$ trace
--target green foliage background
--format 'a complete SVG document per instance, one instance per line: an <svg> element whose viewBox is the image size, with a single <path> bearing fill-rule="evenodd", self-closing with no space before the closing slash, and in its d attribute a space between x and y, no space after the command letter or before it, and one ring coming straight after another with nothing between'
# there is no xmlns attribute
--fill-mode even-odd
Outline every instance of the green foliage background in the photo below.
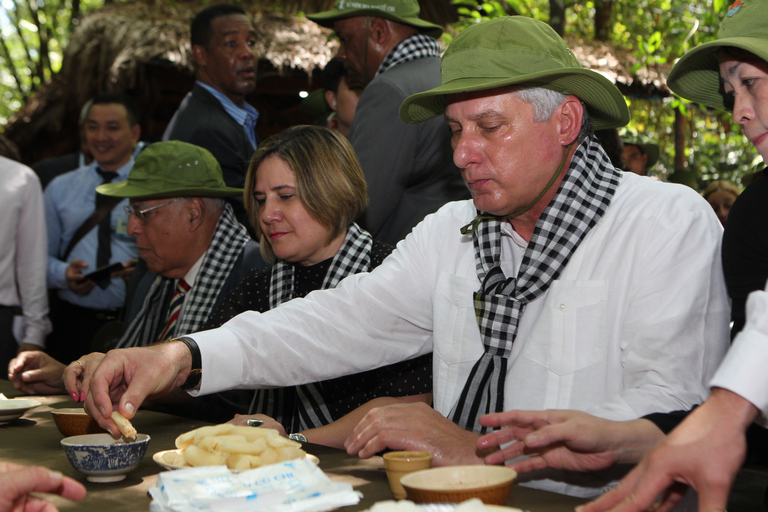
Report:
<svg viewBox="0 0 768 512"><path fill-rule="evenodd" d="M688 49L714 38L720 21L726 12L729 0L702 0L683 2L676 0L601 0L579 1L555 0L451 0L457 5L461 18L444 37L449 42L454 33L480 20L511 14L521 14L549 22L551 5L565 8L565 32L585 38L595 37L594 14L607 3L611 8L610 45L630 50L637 59L636 69L656 63L674 62ZM763 167L762 159L741 133L740 128L732 122L730 114L708 110L675 97L645 99L627 98L633 121L621 132L624 137L656 143L661 147L661 160L654 170L659 177L686 181L697 188L714 179L727 179L739 184L743 175ZM60 69L63 51L81 16L111 0L0 0L0 126L30 99L45 81ZM674 119L676 109L686 118L685 168L674 170Z"/></svg>
<svg viewBox="0 0 768 512"><path fill-rule="evenodd" d="M83 14L93 9L103 6L105 0L0 0L0 95L3 99L0 103L0 126L6 124L8 118L29 100L45 81L49 80L61 67L63 51L74 28Z"/></svg>

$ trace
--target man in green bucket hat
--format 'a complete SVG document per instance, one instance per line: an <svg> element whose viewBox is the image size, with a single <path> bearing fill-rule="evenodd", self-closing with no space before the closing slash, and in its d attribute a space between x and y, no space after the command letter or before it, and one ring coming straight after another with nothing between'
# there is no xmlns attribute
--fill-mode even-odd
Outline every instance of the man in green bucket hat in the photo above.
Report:
<svg viewBox="0 0 768 512"><path fill-rule="evenodd" d="M666 436L637 422L626 422L612 429L584 420L554 426L546 437L550 447L557 447L561 457L554 467L567 467L589 458L610 461L613 454L633 454L634 458L622 458L623 463L640 462L618 486L598 500L584 507L584 512L670 510L689 487L698 492L698 511L723 511L731 502L729 495L734 481L747 455L758 464L765 464L765 441L768 412L768 381L765 369L768 362L768 291L764 278L757 284L765 259L762 227L764 223L759 216L743 220L742 241L732 240L733 252L740 252L742 267L749 260L750 269L741 269L739 287L756 286L746 304L746 325L736 336L724 360L710 382L711 394L705 402L687 415L669 415L653 422L671 432ZM768 161L768 8L768 0L738 0L729 6L715 40L703 44L686 53L677 63L668 77L668 84L675 93L688 100L733 113L733 118L764 159ZM746 211L765 211L766 169L760 177L737 200L726 227L723 251L725 257L733 213L744 195L751 190L755 193L753 203ZM748 505L755 510L764 508L762 490L756 500ZM733 503L755 500L742 490ZM543 418L534 415L529 420L542 425ZM565 447L572 448L573 458L565 453ZM548 451L549 447L540 445L537 450ZM682 424L670 429L683 418Z"/></svg>
<svg viewBox="0 0 768 512"><path fill-rule="evenodd" d="M417 223L449 201L468 198L468 194L452 162L449 137L441 120L410 126L401 120L398 113L400 105L409 95L429 89L439 84L440 48L435 38L440 37L443 28L418 18L420 9L417 0L337 0L331 10L307 16L324 27L334 28L341 44L337 56L343 63L350 82L364 86L348 136L360 161L368 187L369 203L360 224L378 240L394 245L406 236Z"/></svg>
<svg viewBox="0 0 768 512"><path fill-rule="evenodd" d="M126 181L96 187L99 193L109 196L129 198L127 234L136 239L140 257L146 264L149 271L140 278L130 302L126 305L125 328L117 347L145 346L173 337L174 333L198 330L230 290L236 286L252 268L266 267L257 244L235 218L232 208L224 199L243 195L243 189L226 186L219 163L207 149L179 141L153 143L139 155Z"/></svg>
<svg viewBox="0 0 768 512"><path fill-rule="evenodd" d="M487 424L482 415L514 409L575 409L614 419L633 419L645 414L693 406L705 397L705 384L727 347L728 309L717 249L722 229L710 206L693 190L624 173L613 167L592 133L592 127L612 128L628 122L628 111L619 90L602 76L581 67L560 37L546 24L526 17L507 17L476 24L455 37L442 59L442 82L438 87L410 96L401 107L402 118L413 123L444 116L451 133L454 160L474 199L449 203L420 223L376 270L343 281L338 287L285 303L264 314L245 312L218 329L189 335L200 349L203 376L198 393L205 394L235 386L268 387L332 378L433 352L433 407L415 404L383 406L369 412L345 443L347 451L367 458L384 449L429 451L435 465L482 464L485 453L476 444ZM127 413L147 396L147 389L168 389L189 375L193 353L177 345L109 354L94 372L88 409L105 426L112 426L99 410L112 411L104 391L128 384L119 409ZM612 480L605 476L546 472L528 479L527 484L577 496L595 496ZM174 376L149 371L161 362ZM145 368L140 374L126 374L127 366Z"/></svg>

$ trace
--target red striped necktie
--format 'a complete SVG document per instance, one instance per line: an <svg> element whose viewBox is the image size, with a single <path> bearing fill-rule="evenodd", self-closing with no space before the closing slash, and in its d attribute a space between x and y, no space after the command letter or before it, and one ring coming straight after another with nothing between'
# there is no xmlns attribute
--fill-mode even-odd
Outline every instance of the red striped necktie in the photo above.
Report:
<svg viewBox="0 0 768 512"><path fill-rule="evenodd" d="M184 279L180 279L172 296L169 308L168 318L165 326L158 340L158 342L164 341L173 335L173 332L182 307L185 295L191 288Z"/></svg>

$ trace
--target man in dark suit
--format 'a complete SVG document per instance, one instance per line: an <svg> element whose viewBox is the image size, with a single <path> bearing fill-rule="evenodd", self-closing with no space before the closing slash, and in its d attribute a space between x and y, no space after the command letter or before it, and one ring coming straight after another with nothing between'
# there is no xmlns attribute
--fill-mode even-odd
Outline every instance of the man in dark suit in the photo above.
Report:
<svg viewBox="0 0 768 512"><path fill-rule="evenodd" d="M440 84L440 47L436 40L443 28L419 18L420 7L416 0L382 0L375 2L353 2L337 0L331 10L309 15L309 19L325 27L333 29L340 42L337 58L343 62L351 82L365 87L359 99L348 135L364 173L368 189L369 202L365 213L357 222L377 240L394 245L401 240L427 215L435 212L446 203L469 198L470 194L453 162L450 135L442 119L436 118L420 124L406 124L399 116L400 106L408 96L436 87Z"/></svg>
<svg viewBox="0 0 768 512"><path fill-rule="evenodd" d="M196 65L196 82L192 90L183 100L164 133L163 140L179 140L202 147L210 151L220 164L226 184L231 187L242 187L250 158L259 142L254 131L259 112L245 101L245 96L256 88L256 57L253 52L257 36L252 24L241 7L224 4L210 6L197 14L191 24L191 36L192 50ZM231 198L231 203L239 220L244 223L248 223L240 198Z"/></svg>

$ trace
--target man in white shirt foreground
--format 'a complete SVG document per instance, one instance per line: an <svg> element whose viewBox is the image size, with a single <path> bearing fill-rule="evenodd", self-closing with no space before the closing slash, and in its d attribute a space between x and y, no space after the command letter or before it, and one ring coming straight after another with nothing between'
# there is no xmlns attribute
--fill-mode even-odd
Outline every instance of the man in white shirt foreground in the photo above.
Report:
<svg viewBox="0 0 768 512"><path fill-rule="evenodd" d="M717 512L725 510L734 479L745 459L747 448L746 431L754 421L759 428L768 426L768 285L764 290L754 291L748 296L746 322L710 383L712 395L665 438L643 421L620 424L620 432L602 425L599 439L590 444L589 437L569 428L566 422L551 417L555 428L545 427L549 432L537 431L537 450L544 454L549 443L560 449L556 464L561 467L567 467L587 455L593 460L634 462L645 455L633 471L612 490L598 500L583 507L583 512L639 512L645 510L670 510L690 486L699 493L699 512ZM768 162L768 25L764 22L768 16L768 0L757 0L748 2L736 1L730 6L718 32L717 39L703 44L688 52L676 64L668 78L670 89L687 100L721 110L732 111L733 119L766 162ZM511 418L495 418L493 425L515 425ZM578 446L578 456L571 459L564 449ZM586 419L580 418L581 432L588 433L595 430L583 428ZM535 414L525 416L544 425Z"/></svg>
<svg viewBox="0 0 768 512"><path fill-rule="evenodd" d="M155 347L110 352L96 369L91 360L69 366L64 379L70 392L87 392L86 409L105 427L117 431L109 417L114 407L130 418L143 401L182 385L204 395L225 389L291 385L354 373L434 351L434 409L417 405L383 407L369 413L347 442L347 451L367 457L385 448L427 450L438 465L483 463L475 447L482 428L477 421L481 414L511 409L573 408L611 419L633 419L649 413L691 408L706 396L706 384L727 348L728 307L719 258L720 225L708 204L692 190L619 172L614 168L590 131L624 125L630 117L617 87L598 74L582 69L562 39L547 24L525 17L509 17L478 24L457 35L442 59L442 86L407 98L400 110L403 120L417 122L444 114L452 135L454 158L474 200L450 203L423 220L376 271L347 278L334 290L316 292L262 314L244 313L216 330L198 333ZM532 476L536 486L581 496L594 496L611 480L605 476L552 473Z"/></svg>

